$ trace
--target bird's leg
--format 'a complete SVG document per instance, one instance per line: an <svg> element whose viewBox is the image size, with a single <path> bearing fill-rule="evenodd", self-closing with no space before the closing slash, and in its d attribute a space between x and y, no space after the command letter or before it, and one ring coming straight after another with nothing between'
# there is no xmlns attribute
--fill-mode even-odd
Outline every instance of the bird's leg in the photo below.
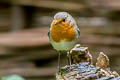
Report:
<svg viewBox="0 0 120 80"><path fill-rule="evenodd" d="M67 53L68 65L70 65L69 56L69 52L67 52Z"/></svg>
<svg viewBox="0 0 120 80"><path fill-rule="evenodd" d="M71 55L69 50L69 58L70 64L69 62L70 66L70 70L71 68Z"/></svg>
<svg viewBox="0 0 120 80"><path fill-rule="evenodd" d="M70 51L67 52L68 56L68 62L71 70L71 56Z"/></svg>
<svg viewBox="0 0 120 80"><path fill-rule="evenodd" d="M60 57L61 51L59 51L58 58L58 72L60 72Z"/></svg>

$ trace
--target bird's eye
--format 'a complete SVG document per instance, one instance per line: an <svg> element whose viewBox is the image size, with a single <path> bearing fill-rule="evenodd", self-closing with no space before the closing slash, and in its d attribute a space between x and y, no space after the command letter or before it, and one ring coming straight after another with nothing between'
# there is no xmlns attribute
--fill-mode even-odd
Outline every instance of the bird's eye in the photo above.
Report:
<svg viewBox="0 0 120 80"><path fill-rule="evenodd" d="M63 22L65 22L65 19L63 19Z"/></svg>

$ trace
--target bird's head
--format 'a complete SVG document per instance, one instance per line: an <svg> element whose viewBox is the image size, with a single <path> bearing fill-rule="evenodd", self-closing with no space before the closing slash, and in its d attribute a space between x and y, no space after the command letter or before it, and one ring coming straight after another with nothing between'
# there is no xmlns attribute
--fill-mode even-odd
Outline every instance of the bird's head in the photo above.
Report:
<svg viewBox="0 0 120 80"><path fill-rule="evenodd" d="M72 16L68 13L66 12L59 12L55 14L52 24L55 25L56 25L63 22L64 24L64 22L68 22L73 25L76 25L76 23Z"/></svg>

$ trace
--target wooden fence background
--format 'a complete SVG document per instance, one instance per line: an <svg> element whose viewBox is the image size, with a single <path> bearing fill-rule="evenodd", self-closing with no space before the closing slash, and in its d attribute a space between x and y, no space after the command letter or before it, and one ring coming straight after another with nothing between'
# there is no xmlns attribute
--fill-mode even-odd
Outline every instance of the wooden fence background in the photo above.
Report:
<svg viewBox="0 0 120 80"><path fill-rule="evenodd" d="M91 2L88 1L90 0L80 0L82 1L76 0L77 1L69 0L65 0L67 1L61 0L62 1L56 0L5 0L1 0L0 3L0 77L3 76L7 75L16 74L20 75L24 77L28 80L52 80L56 78L54 77L57 67L57 53L52 47L49 43L49 39L48 38L47 33L49 30L49 26L52 20L55 13L59 11L66 11L73 15L75 18L79 26L81 34L79 40L78 44L79 42L82 46L86 46L89 47L90 52L93 56L95 62L96 56L97 58L99 52L102 51L109 56L110 60L111 69L118 71L119 74L120 72L120 63L119 65L120 57L119 59L120 53L120 15L119 17L120 9L119 0L115 0L113 5L112 1L106 0L107 1L101 0L91 0ZM62 54L62 58L61 63L63 65L67 65L66 54Z"/></svg>

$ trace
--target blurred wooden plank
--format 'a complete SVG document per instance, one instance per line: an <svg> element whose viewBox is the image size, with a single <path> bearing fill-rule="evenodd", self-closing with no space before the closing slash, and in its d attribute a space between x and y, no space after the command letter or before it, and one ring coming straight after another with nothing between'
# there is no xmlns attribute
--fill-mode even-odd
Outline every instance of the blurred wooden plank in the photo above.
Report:
<svg viewBox="0 0 120 80"><path fill-rule="evenodd" d="M105 9L106 8L110 10L120 10L120 3L119 5L120 1L120 0L99 0L101 1L95 0L87 0L86 2L94 9Z"/></svg>
<svg viewBox="0 0 120 80"><path fill-rule="evenodd" d="M97 35L81 35L80 37L80 41L78 42L82 42L84 44L85 43L93 45L100 45L113 46L120 46L120 38L118 37L111 36Z"/></svg>
<svg viewBox="0 0 120 80"><path fill-rule="evenodd" d="M43 28L32 29L30 30L26 30L19 32L15 32L11 33L11 32L3 34L0 34L0 46L9 47L32 47L37 46L48 45L49 43L48 35L47 34L49 30L49 29L45 27Z"/></svg>
<svg viewBox="0 0 120 80"><path fill-rule="evenodd" d="M120 33L119 29L120 30L119 24L117 25L105 26L101 27L103 26L97 27L80 27L81 34L91 34L104 35L115 36L119 36L120 34Z"/></svg>
<svg viewBox="0 0 120 80"><path fill-rule="evenodd" d="M58 9L70 11L79 12L84 9L85 9L85 6L79 3L68 2L67 0L67 2L63 1L47 0L16 0L18 1L14 0L11 0L11 3L14 4L20 5L31 6L40 7L45 8Z"/></svg>
<svg viewBox="0 0 120 80"><path fill-rule="evenodd" d="M39 77L43 76L41 77L46 76L51 76L55 75L56 71L57 68L55 67L51 67L47 68L49 67L46 67L42 68L12 68L4 69L0 69L0 77L8 75L12 74L10 75L15 74L20 75L24 77Z"/></svg>
<svg viewBox="0 0 120 80"><path fill-rule="evenodd" d="M22 61L24 62L20 61L22 62L18 61L10 61L10 58L9 61L4 60L6 61L2 60L0 60L0 65L1 63L0 68L0 69L4 69L17 68L15 67L20 68L31 68L35 67L35 64L33 62L27 61Z"/></svg>
<svg viewBox="0 0 120 80"><path fill-rule="evenodd" d="M37 51L39 50L35 51L36 50L32 51L32 50L27 51L29 50L24 51L26 50L22 51L23 50L19 51L15 52L16 51L12 51L12 54L8 54L4 55L2 54L0 57L0 62L7 62L12 61L10 62L14 61L12 62L17 61L22 61L35 60L40 60L53 59L57 56L57 52L56 51L52 49L53 50L47 50L49 49L45 50L41 50Z"/></svg>

